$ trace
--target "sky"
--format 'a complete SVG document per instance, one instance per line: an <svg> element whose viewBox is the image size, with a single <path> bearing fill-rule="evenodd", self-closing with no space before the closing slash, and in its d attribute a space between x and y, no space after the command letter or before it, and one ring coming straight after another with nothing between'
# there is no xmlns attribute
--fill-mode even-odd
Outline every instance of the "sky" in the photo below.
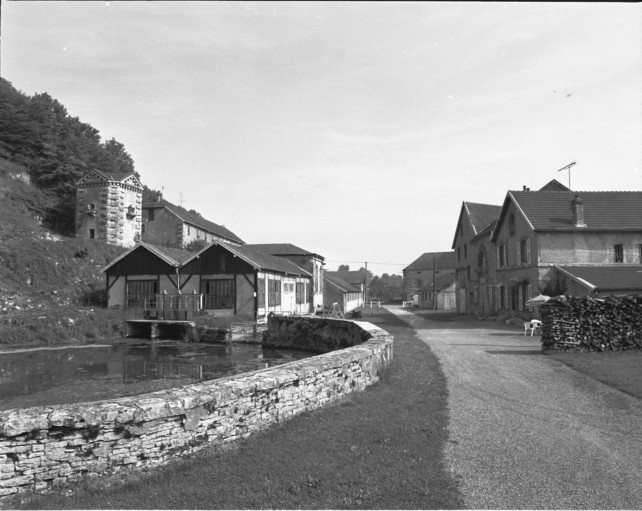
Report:
<svg viewBox="0 0 642 511"><path fill-rule="evenodd" d="M397 273L425 252L450 251L462 201L501 205L508 190L539 189L554 178L575 190L642 190L642 3L349 2L2 1L0 74L26 95L46 92L66 106L68 113L99 130L103 140L114 138L126 146L144 185L164 192L164 198L225 226L248 243L290 243L325 257L327 271L346 263L354 270L366 265L376 275ZM570 172L559 169L576 161Z"/></svg>

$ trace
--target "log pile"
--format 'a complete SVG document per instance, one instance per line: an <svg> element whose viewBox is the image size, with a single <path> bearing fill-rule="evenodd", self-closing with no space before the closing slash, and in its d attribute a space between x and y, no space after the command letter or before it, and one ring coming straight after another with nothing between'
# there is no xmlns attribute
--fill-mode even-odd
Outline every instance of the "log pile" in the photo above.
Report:
<svg viewBox="0 0 642 511"><path fill-rule="evenodd" d="M634 295L602 298L561 296L553 298L541 307L542 327L542 343L544 348L562 350L600 351L625 350L642 350L642 294Z"/></svg>

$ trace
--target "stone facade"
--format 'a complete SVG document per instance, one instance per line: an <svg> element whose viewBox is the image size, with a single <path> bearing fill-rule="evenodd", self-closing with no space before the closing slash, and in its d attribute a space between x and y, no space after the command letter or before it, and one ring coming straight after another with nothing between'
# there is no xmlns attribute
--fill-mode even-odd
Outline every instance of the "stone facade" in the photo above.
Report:
<svg viewBox="0 0 642 511"><path fill-rule="evenodd" d="M284 365L161 392L100 402L0 411L0 497L27 490L44 490L55 484L78 480L86 476L96 476L128 467L147 466L166 462L177 456L198 450L209 444L227 444L300 413L318 408L378 381L383 370L392 362L393 340L388 333L368 323L322 319L315 329L309 318L304 327L298 327L296 318L271 318L272 345L281 343L280 338L289 346L303 348L310 344L309 332L314 331L317 339L326 337L325 346L353 346Z"/></svg>
<svg viewBox="0 0 642 511"><path fill-rule="evenodd" d="M76 237L83 239L95 239L108 243L125 247L133 247L141 238L142 186L133 174L112 175L97 171L91 171L77 182L76 209Z"/></svg>

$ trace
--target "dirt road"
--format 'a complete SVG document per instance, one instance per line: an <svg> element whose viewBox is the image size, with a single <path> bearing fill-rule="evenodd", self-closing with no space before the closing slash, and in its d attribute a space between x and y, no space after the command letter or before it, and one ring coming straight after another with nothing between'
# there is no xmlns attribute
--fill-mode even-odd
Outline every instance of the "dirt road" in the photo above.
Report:
<svg viewBox="0 0 642 511"><path fill-rule="evenodd" d="M399 307L386 307L411 325L440 360L448 381L450 422L446 459L450 470L459 478L467 507L475 509L579 509L642 509L642 401L596 381L541 354L539 337L525 337L518 328L507 329L501 325L458 319L452 314L423 312L417 314Z"/></svg>

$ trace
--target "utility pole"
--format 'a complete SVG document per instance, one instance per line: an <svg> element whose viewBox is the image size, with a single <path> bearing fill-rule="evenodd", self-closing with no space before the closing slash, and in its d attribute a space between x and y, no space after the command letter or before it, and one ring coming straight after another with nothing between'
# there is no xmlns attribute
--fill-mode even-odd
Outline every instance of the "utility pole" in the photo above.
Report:
<svg viewBox="0 0 642 511"><path fill-rule="evenodd" d="M433 296L433 310L436 310L437 306L436 305L436 284L435 280L436 276L436 263L434 255L433 258L433 276L432 280Z"/></svg>
<svg viewBox="0 0 642 511"><path fill-rule="evenodd" d="M364 282L364 307L365 307L367 300L367 260L365 263Z"/></svg>

